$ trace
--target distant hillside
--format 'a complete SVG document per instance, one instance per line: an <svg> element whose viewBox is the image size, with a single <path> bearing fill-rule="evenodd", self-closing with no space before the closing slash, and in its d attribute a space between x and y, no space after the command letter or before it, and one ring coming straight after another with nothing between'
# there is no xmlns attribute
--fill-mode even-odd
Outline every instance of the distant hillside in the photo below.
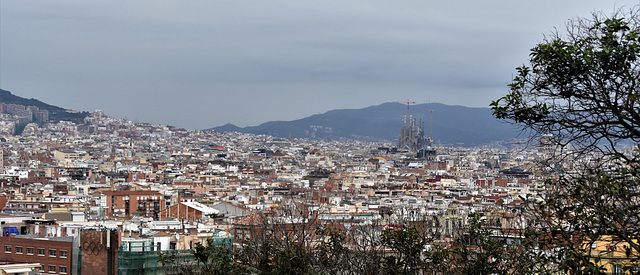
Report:
<svg viewBox="0 0 640 275"><path fill-rule="evenodd" d="M373 141L397 141L400 132L401 122L406 113L406 105L395 103L385 103L380 105L359 109L349 109L335 110L301 119L292 121L277 121L267 122L260 125L241 128L231 124L209 129L224 132L232 131L259 134L266 134L279 137L287 137L321 139L351 139ZM429 136L430 114L429 110L433 110L433 135L435 143L459 146L474 146L499 141L505 141L517 137L518 131L512 126L499 121L492 116L490 108L473 108L432 103L410 106L411 114L422 119L425 125L425 134Z"/></svg>
<svg viewBox="0 0 640 275"><path fill-rule="evenodd" d="M27 106L34 106L39 108L44 109L49 111L49 117L51 121L59 121L63 120L77 122L82 123L84 119L90 113L86 112L69 112L65 109L45 103L36 99L28 99L17 96L8 91L0 89L0 103L11 104L15 104Z"/></svg>

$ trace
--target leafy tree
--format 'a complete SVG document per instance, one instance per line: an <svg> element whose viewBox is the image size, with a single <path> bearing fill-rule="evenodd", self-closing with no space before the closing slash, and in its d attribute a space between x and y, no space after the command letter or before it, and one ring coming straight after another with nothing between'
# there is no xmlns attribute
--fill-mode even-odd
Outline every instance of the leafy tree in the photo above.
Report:
<svg viewBox="0 0 640 275"><path fill-rule="evenodd" d="M322 235L326 240L314 248L319 251L325 251L332 255L338 256L335 266L323 264L318 265L319 269L329 274L379 274L383 272L384 252L385 245L381 240L380 235L383 230L383 226L375 222L371 224L362 224L358 225L354 224L342 230L332 229Z"/></svg>
<svg viewBox="0 0 640 275"><path fill-rule="evenodd" d="M453 267L450 272L454 274L528 274L533 273L535 264L536 255L531 253L536 247L536 243L528 242L525 234L517 232L510 232L506 234L494 232L485 227L485 216L481 213L472 213L469 217L469 225L462 236L455 239L452 250L447 251L450 255L449 265Z"/></svg>
<svg viewBox="0 0 640 275"><path fill-rule="evenodd" d="M347 246L347 235L342 231L330 228L322 227L318 229L317 235L323 236L315 248L317 264L320 268L329 274L338 274L350 269L350 264L348 259L350 258L352 253Z"/></svg>
<svg viewBox="0 0 640 275"><path fill-rule="evenodd" d="M568 22L565 36L555 32L531 50L529 64L518 68L508 94L491 104L495 117L513 122L537 136L552 135L557 147L554 155L547 164L553 164L557 177L546 180L548 193L529 200L529 208L539 230L531 235L543 253L538 254L539 268L546 268L549 273L556 271L591 274L610 272L603 257L592 250L593 244L605 238L627 245L627 259L620 263L630 270L637 263L640 250L640 210L639 183L640 161L636 150L620 150L622 141L637 143L640 138L640 19L637 7L626 11L621 10L609 16L595 12L591 18L579 18Z"/></svg>
<svg viewBox="0 0 640 275"><path fill-rule="evenodd" d="M432 235L414 226L403 225L393 229L386 229L382 226L374 223L369 225L351 226L348 230L319 225L313 235L304 235L301 227L295 228L271 227L277 219L272 219L263 226L269 230L253 232L261 235L235 252L223 246L217 246L209 239L207 246L197 245L192 253L194 261L181 260L175 253L162 253L160 259L169 274L374 274L524 274L529 273L530 254L522 253L522 246L531 247L523 244L509 244L498 235L484 228L484 222L479 214L473 214L471 218L471 225L466 229L461 228L452 247L442 247L434 244ZM302 245L306 243L314 243L311 245Z"/></svg>
<svg viewBox="0 0 640 275"><path fill-rule="evenodd" d="M317 226L317 219L309 217L309 211L303 204L299 204L292 201L284 201L279 208L267 214L261 213L256 226L252 228L251 241L244 244L239 252L238 260L253 270L256 274L312 274L316 272L314 265L316 257L312 248Z"/></svg>
<svg viewBox="0 0 640 275"><path fill-rule="evenodd" d="M557 142L564 144L573 143L589 149L605 149L609 152L616 152L616 144L622 140L640 141L640 81L638 77L640 61L640 20L635 9L627 13L618 12L610 17L595 12L592 19L576 19L568 23L566 39L556 32L531 50L530 65L517 68L517 75L509 86L510 93L491 104L494 114L497 118L510 120L539 134L553 134Z"/></svg>
<svg viewBox="0 0 640 275"><path fill-rule="evenodd" d="M208 239L206 247L198 242L192 252L193 258L195 258L194 262L183 261L175 252L168 252L159 254L159 261L165 268L167 274L182 274L221 275L247 274L250 269L245 265L236 260L238 258L232 249L224 245L215 244L213 239Z"/></svg>
<svg viewBox="0 0 640 275"><path fill-rule="evenodd" d="M387 272L393 274L415 274L419 270L423 269L423 255L422 253L426 245L420 235L414 227L396 230L386 229L381 236L382 242L387 246L397 252L386 257L385 262Z"/></svg>

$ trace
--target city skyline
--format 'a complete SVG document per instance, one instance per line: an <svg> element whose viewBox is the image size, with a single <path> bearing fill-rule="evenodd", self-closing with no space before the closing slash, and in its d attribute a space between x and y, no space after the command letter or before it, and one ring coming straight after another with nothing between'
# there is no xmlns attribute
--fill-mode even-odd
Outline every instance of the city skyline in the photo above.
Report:
<svg viewBox="0 0 640 275"><path fill-rule="evenodd" d="M197 129L204 129L230 123L240 126L249 126L275 120L293 120L335 109L360 108L392 101L409 99L421 103L440 103L473 107L487 107L490 102L505 94L516 67L526 62L530 49L556 29L562 35L566 21L578 17L589 17L594 10L609 14L616 9L636 6L639 1L584 1L515 3L511 1L494 1L479 3L431 3L415 1L396 3L353 1L347 2L224 2L170 1L96 3L80 1L60 1L41 3L29 3L22 1L1 1L0 10L0 88L26 98L35 98L57 106L84 111L102 110L111 115L132 120Z"/></svg>

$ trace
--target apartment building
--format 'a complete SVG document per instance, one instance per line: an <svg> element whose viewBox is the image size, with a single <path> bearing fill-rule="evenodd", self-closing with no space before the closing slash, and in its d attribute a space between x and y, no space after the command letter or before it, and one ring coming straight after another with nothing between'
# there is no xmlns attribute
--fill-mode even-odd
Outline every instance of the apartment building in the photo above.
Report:
<svg viewBox="0 0 640 275"><path fill-rule="evenodd" d="M108 217L114 217L127 218L134 215L158 218L161 210L166 208L164 196L159 192L147 190L120 190L118 191L102 191L102 202L105 207L105 215Z"/></svg>
<svg viewBox="0 0 640 275"><path fill-rule="evenodd" d="M40 263L39 274L77 274L77 257L73 257L73 243L74 237L35 238L30 235L17 235L19 236L4 237L0 238L0 248L2 251L0 254L0 261L4 262L23 263Z"/></svg>

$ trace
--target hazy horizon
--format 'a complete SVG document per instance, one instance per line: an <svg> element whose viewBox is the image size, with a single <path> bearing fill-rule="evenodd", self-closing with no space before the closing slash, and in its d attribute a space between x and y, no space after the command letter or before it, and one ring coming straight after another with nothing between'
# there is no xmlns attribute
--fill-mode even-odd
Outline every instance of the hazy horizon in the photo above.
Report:
<svg viewBox="0 0 640 275"><path fill-rule="evenodd" d="M616 9L638 5L639 1L551 1L519 2L500 0L464 3L421 1L386 2L382 1L268 1L229 2L223 1L120 1L98 2L77 0L34 2L3 0L0 4L0 87L24 98L35 98L52 105L83 111L101 110L110 115L127 119L194 129L204 129L231 123L240 127L257 125L269 121L298 119L336 109L359 109L388 102L410 100L419 103L439 103L472 107L484 107L507 92L507 86L516 71L528 58L529 50L556 28L562 35L566 21L576 17L589 17L592 11L600 11L609 14Z"/></svg>

